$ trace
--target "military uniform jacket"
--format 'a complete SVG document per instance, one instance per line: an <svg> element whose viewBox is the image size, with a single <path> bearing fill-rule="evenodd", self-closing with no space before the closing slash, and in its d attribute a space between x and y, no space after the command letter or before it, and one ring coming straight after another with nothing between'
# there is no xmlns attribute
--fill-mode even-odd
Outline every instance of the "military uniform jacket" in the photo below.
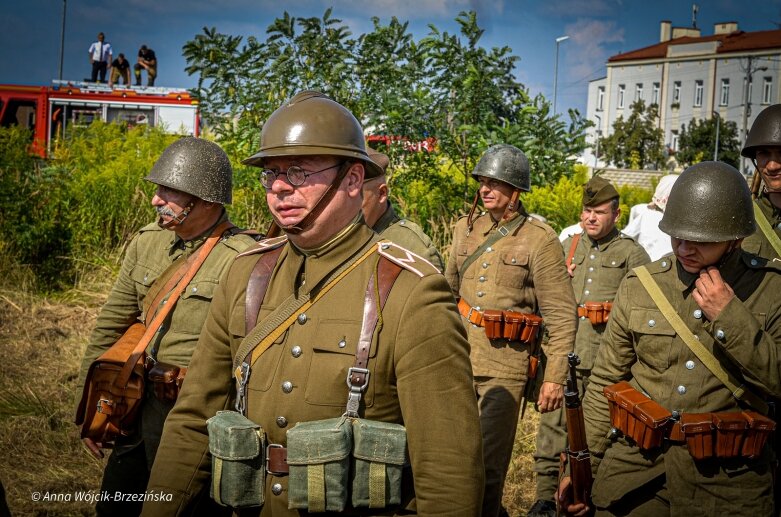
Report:
<svg viewBox="0 0 781 517"><path fill-rule="evenodd" d="M385 240L389 240L423 257L436 267L440 272L444 270L443 261L438 251L432 242L419 225L407 219L403 219L398 216L390 203L388 203L386 212L380 217L372 228L377 233Z"/></svg>
<svg viewBox="0 0 781 517"><path fill-rule="evenodd" d="M442 275L419 259L402 270L391 290L381 315L381 328L374 333L369 358L370 381L362 399L360 413L363 418L405 424L416 500L410 490L403 494L404 507L422 515L477 516L481 504L483 467L478 415L469 360L469 347L450 291ZM362 322L364 297L368 280L376 270L379 256L375 254L357 267L305 313L257 360L248 379L247 417L264 428L269 443L286 444L286 431L300 422L338 417L345 412L348 390L345 382L348 369L353 365ZM245 296L248 278L260 255L250 255L238 258L218 289L178 403L169 415L148 488L174 494L171 504L147 503L144 515L156 516L185 513L195 496L211 481L206 421L219 410L234 407L235 387L231 364L245 333ZM299 296L316 287L324 277L380 238L360 221L327 248L306 254L287 243L276 264L258 318L259 323L292 294ZM267 475L265 506L247 512L267 516L299 515L287 507L287 477ZM394 513L375 509L353 514L373 515ZM398 254L408 260L406 250Z"/></svg>
<svg viewBox="0 0 781 517"><path fill-rule="evenodd" d="M573 350L576 328L576 308L571 282L565 266L562 246L555 232L545 224L521 214L514 216L527 218L518 229L498 240L495 244L485 249L481 256L470 265L461 277L459 271L462 264L492 234L510 221L496 224L488 213L484 213L475 219L472 231L468 233L467 218L461 218L456 225L445 275L454 293L479 310L492 309L535 313L539 309L551 338L543 347L548 360L544 380L564 384L567 371L567 354ZM462 319L467 329L474 375L519 380L526 380L529 352L528 347L520 343L487 339L483 327L475 326Z"/></svg>
<svg viewBox="0 0 781 517"><path fill-rule="evenodd" d="M758 225L755 233L743 240L742 249L770 260L779 257ZM781 237L781 210L773 205L770 201L766 192L763 192L761 196L754 201L761 211L777 236Z"/></svg>
<svg viewBox="0 0 781 517"><path fill-rule="evenodd" d="M772 499L769 447L765 447L765 456L756 460L720 460L713 458L694 463L684 444L665 442L661 448L643 454L623 438L611 442L608 403L602 392L605 386L625 380L670 411L699 413L741 410L739 404L728 389L702 364L675 332L654 303L634 273L630 272L620 286L590 379L583 405L589 446L594 464L598 463L593 490L593 500L599 506L605 506L661 475L665 475L673 515L769 515ZM781 395L781 295L781 274L761 259L740 250L732 253L718 270L736 295L714 321L707 321L691 295L697 275L686 273L674 257L664 257L646 267L676 311L694 334L731 372L742 376L748 389L763 397Z"/></svg>
<svg viewBox="0 0 781 517"><path fill-rule="evenodd" d="M582 305L587 302L612 302L621 280L632 268L648 263L650 259L644 249L632 239L622 234L615 227L610 233L598 241L593 240L584 231L578 242L572 261L575 266L572 279L572 284L577 304ZM593 367L593 363L605 328L604 324L593 326L586 316L578 319L578 326L575 344L575 352L581 360L580 369L589 370ZM562 245L566 257L571 248L573 237L569 237Z"/></svg>
<svg viewBox="0 0 781 517"><path fill-rule="evenodd" d="M173 231L161 229L155 222L144 227L128 246L119 275L97 319L96 326L90 337L81 368L79 386L83 385L90 364L113 344L132 324L143 320L143 301L151 285L176 260L197 250L210 235L212 228L199 238L186 242L177 237ZM238 234L239 229L235 228L226 232L225 236L213 249L206 260L186 288L174 308L163 323L160 330L147 349L160 361L187 367L193 352L219 280L237 254L257 244L250 235ZM217 224L227 220L227 215L223 214Z"/></svg>

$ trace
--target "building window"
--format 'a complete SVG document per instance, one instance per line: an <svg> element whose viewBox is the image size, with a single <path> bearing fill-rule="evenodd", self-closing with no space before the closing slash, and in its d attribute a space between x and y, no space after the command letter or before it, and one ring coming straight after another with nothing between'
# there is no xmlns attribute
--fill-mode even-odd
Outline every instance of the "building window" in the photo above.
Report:
<svg viewBox="0 0 781 517"><path fill-rule="evenodd" d="M659 97L660 85L658 82L654 82L652 87L651 104L657 104L658 106L659 101Z"/></svg>
<svg viewBox="0 0 781 517"><path fill-rule="evenodd" d="M672 100L673 104L679 104L680 102L681 86L681 82L679 81L675 81L673 85L673 91Z"/></svg>
<svg viewBox="0 0 781 517"><path fill-rule="evenodd" d="M703 100L703 82L704 81L700 80L695 81L694 102L694 107L701 107Z"/></svg>
<svg viewBox="0 0 781 517"><path fill-rule="evenodd" d="M770 104L772 96L772 77L763 77L763 83L762 104Z"/></svg>
<svg viewBox="0 0 781 517"><path fill-rule="evenodd" d="M600 86L599 88L598 86L597 99L597 104L596 109L597 111L601 111L603 110L604 100L605 88Z"/></svg>
<svg viewBox="0 0 781 517"><path fill-rule="evenodd" d="M725 78L721 80L720 100L719 105L722 106L727 106L729 102L729 79Z"/></svg>
<svg viewBox="0 0 781 517"><path fill-rule="evenodd" d="M619 109L623 109L624 107L624 103L625 85L621 84L619 85L618 86L617 107Z"/></svg>
<svg viewBox="0 0 781 517"><path fill-rule="evenodd" d="M679 138L679 132L676 130L672 130L671 133L671 140L670 149L673 151L677 151L678 144Z"/></svg>
<svg viewBox="0 0 781 517"><path fill-rule="evenodd" d="M634 101L636 102L642 100L643 92L643 84L641 83L637 83L636 85Z"/></svg>

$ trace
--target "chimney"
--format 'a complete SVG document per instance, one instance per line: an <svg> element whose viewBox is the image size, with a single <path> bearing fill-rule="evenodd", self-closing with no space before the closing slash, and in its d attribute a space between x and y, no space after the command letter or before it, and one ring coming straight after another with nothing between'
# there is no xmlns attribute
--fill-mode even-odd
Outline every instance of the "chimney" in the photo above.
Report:
<svg viewBox="0 0 781 517"><path fill-rule="evenodd" d="M720 22L714 24L714 35L729 34L738 30L738 23L733 21L729 22Z"/></svg>
<svg viewBox="0 0 781 517"><path fill-rule="evenodd" d="M680 38L685 37L699 38L701 35L700 28L682 27L672 27L672 39Z"/></svg>
<svg viewBox="0 0 781 517"><path fill-rule="evenodd" d="M660 26L660 42L665 42L671 40L671 21L667 20L662 20Z"/></svg>

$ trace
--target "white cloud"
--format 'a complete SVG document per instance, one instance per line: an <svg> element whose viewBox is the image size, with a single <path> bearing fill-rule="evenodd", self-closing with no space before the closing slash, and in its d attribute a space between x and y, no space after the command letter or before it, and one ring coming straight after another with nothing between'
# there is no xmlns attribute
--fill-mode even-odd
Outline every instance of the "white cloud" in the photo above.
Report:
<svg viewBox="0 0 781 517"><path fill-rule="evenodd" d="M563 59L560 63L560 74L562 71L561 64L564 64L564 79L560 79L559 83L560 87L569 85L573 86L585 84L588 80L604 75L606 59L615 52L607 47L613 43L620 43L624 41L624 29L618 27L614 21L607 21L582 18L573 23L566 26L564 33L571 39L561 45L560 49Z"/></svg>
<svg viewBox="0 0 781 517"><path fill-rule="evenodd" d="M614 14L618 10L622 8L622 0L549 0L540 4L540 11L544 14L549 16L564 17L587 16L598 16Z"/></svg>

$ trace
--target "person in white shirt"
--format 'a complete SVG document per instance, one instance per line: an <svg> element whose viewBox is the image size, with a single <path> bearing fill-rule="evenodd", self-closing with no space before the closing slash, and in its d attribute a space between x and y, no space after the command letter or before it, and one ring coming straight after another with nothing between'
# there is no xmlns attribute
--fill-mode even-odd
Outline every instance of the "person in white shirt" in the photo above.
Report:
<svg viewBox="0 0 781 517"><path fill-rule="evenodd" d="M577 223L569 226L565 228L560 232L559 236L559 240L563 242L569 237L583 232L582 221Z"/></svg>
<svg viewBox="0 0 781 517"><path fill-rule="evenodd" d="M89 48L88 53L92 68L91 75L91 81L95 83L98 79L98 74L100 74L100 82L105 82L108 65L112 62L113 54L111 44L105 41L105 37L104 33L100 32L97 37L97 41L92 43Z"/></svg>
<svg viewBox="0 0 781 517"><path fill-rule="evenodd" d="M650 203L632 206L631 213L635 214L621 232L633 238L646 250L653 262L672 252L671 241L668 235L662 232L658 226L667 204L667 200L678 175L666 175L660 179Z"/></svg>

